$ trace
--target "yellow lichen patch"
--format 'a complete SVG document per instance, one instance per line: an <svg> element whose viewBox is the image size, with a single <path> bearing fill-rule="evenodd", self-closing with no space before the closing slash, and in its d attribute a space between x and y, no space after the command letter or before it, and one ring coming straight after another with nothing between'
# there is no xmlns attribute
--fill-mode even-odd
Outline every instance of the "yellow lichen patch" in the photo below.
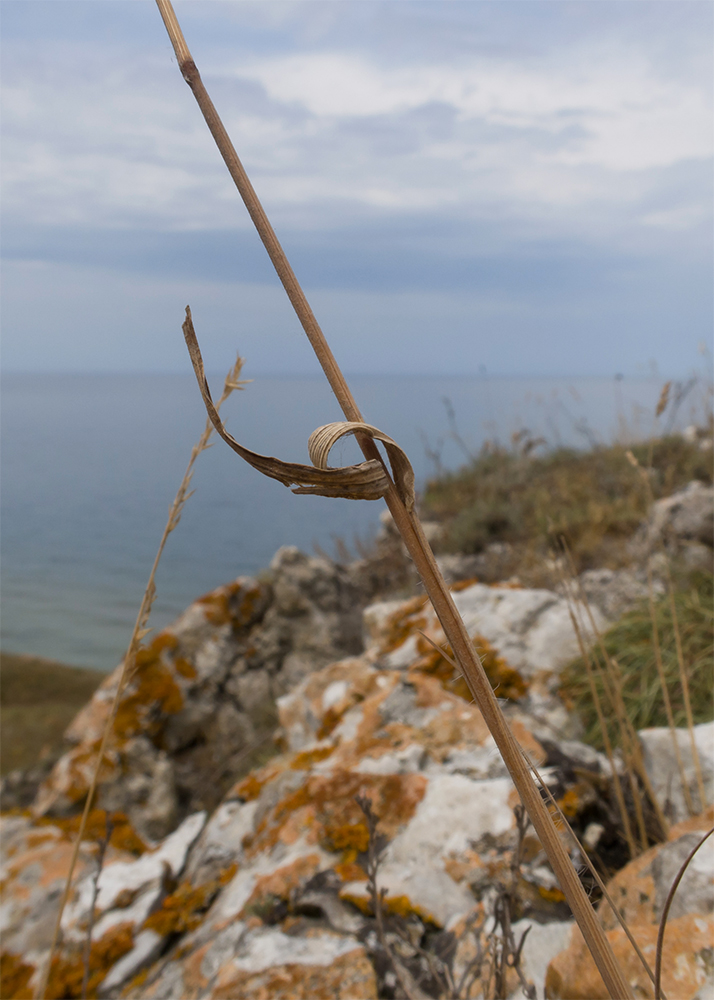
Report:
<svg viewBox="0 0 714 1000"><path fill-rule="evenodd" d="M114 964L133 947L133 924L128 922L113 926L100 940L92 943L89 960L88 996L96 995L97 988ZM84 972L84 961L83 950L78 948L69 954L55 956L51 967L47 990L46 998L61 998L68 1000L81 997Z"/></svg>
<svg viewBox="0 0 714 1000"><path fill-rule="evenodd" d="M527 693L529 685L522 677L518 671L508 665L504 658L500 656L485 638L481 636L474 636L473 643L481 659L482 664L493 689L498 698L517 701Z"/></svg>
<svg viewBox="0 0 714 1000"><path fill-rule="evenodd" d="M425 615L419 613L426 607L427 599L423 597L416 597L407 602L392 615L391 615L386 624L384 640L381 645L381 652L386 654L400 647L408 637L421 629L426 628L427 621Z"/></svg>
<svg viewBox="0 0 714 1000"><path fill-rule="evenodd" d="M538 891L539 895L546 901L550 903L562 903L566 901L566 897L562 891L556 887L550 888L539 886Z"/></svg>
<svg viewBox="0 0 714 1000"><path fill-rule="evenodd" d="M328 737L338 725L349 706L339 710L334 707L330 707L324 714L322 718L322 722L316 734L318 739L323 739Z"/></svg>
<svg viewBox="0 0 714 1000"><path fill-rule="evenodd" d="M317 998L335 1000L376 1000L378 994L376 977L374 969L363 948L356 944L355 949L334 959L329 965L290 964L272 967L259 972L237 971L231 963L227 963L219 973L211 994L212 1000L313 1000Z"/></svg>
<svg viewBox="0 0 714 1000"><path fill-rule="evenodd" d="M369 845L369 830L364 822L350 823L338 826L327 821L324 826L323 845L333 852L346 851L356 859L357 854L365 852Z"/></svg>
<svg viewBox="0 0 714 1000"><path fill-rule="evenodd" d="M243 912L260 916L260 902L266 900L288 900L292 892L301 885L308 881L316 872L320 865L320 857L316 853L300 857L290 864L282 867L273 872L258 879L249 899L246 903Z"/></svg>
<svg viewBox="0 0 714 1000"><path fill-rule="evenodd" d="M178 641L171 633L163 632L156 636L150 645L139 650L136 656L136 665L126 693L122 696L115 718L113 728L118 737L125 739L140 732L145 735L156 736L160 730L162 716L179 712L183 705L183 697L171 670L162 660L162 651L175 649Z"/></svg>
<svg viewBox="0 0 714 1000"><path fill-rule="evenodd" d="M347 891L341 891L339 895L342 901L350 903L362 912L366 916L373 916L370 900L368 895L357 894Z"/></svg>
<svg viewBox="0 0 714 1000"><path fill-rule="evenodd" d="M367 875L361 865L356 862L356 852L351 852L347 851L342 861L336 865L334 869L344 883L367 880Z"/></svg>
<svg viewBox="0 0 714 1000"><path fill-rule="evenodd" d="M450 645L443 643L444 655L421 635L417 642L417 649L421 656L410 670L436 677L444 689L460 697L469 702L473 700L469 687L460 672L449 660L454 658ZM510 700L518 700L526 694L529 686L517 670L509 666L484 637L478 635L472 640L491 685L498 697Z"/></svg>
<svg viewBox="0 0 714 1000"><path fill-rule="evenodd" d="M439 925L432 914L412 902L407 895L391 896L387 894L384 899L383 904L385 910L388 913L406 918L413 915L418 916L424 923L428 923L438 927Z"/></svg>
<svg viewBox="0 0 714 1000"><path fill-rule="evenodd" d="M217 626L232 624L235 629L247 626L253 620L256 608L263 596L264 591L260 585L246 586L238 580L217 590L205 595L196 602L202 606L207 620Z"/></svg>
<svg viewBox="0 0 714 1000"><path fill-rule="evenodd" d="M335 748L332 746L320 747L298 753L291 762L290 768L294 770L308 770L316 763L327 758L333 753Z"/></svg>
<svg viewBox="0 0 714 1000"><path fill-rule="evenodd" d="M0 997L4 1000L32 1000L33 992L29 985L30 981L35 970L34 966L24 963L20 957L9 952L1 952L0 957Z"/></svg>
<svg viewBox="0 0 714 1000"><path fill-rule="evenodd" d="M245 849L252 854L268 849L279 841L292 842L299 832L314 826L313 836L329 851L335 837L343 846L338 849L357 847L350 836L363 843L364 835L361 826L365 818L354 799L358 795L364 795L371 799L373 808L380 821L380 830L388 837L394 836L398 829L411 819L426 790L427 778L418 774L390 775L366 775L339 769L328 776L310 775L299 789L282 799L264 819L254 835L243 840ZM359 828L351 835L348 828Z"/></svg>
<svg viewBox="0 0 714 1000"><path fill-rule="evenodd" d="M464 580L458 581L450 585L449 589L453 592L459 592L469 588L479 582L477 577L473 577Z"/></svg>
<svg viewBox="0 0 714 1000"><path fill-rule="evenodd" d="M160 908L148 916L144 922L143 928L152 930L161 936L193 930L201 921L204 913L220 887L217 879L195 887L188 881L181 883L176 890L164 899Z"/></svg>
<svg viewBox="0 0 714 1000"><path fill-rule="evenodd" d="M176 671L183 677L190 680L195 679L197 675L196 669L190 661L183 657L178 656L173 660L173 664Z"/></svg>
<svg viewBox="0 0 714 1000"><path fill-rule="evenodd" d="M139 855L146 851L147 846L133 828L127 816L121 812L110 813L112 828L110 844L117 849ZM88 814L87 821L83 835L83 840L94 841L103 841L106 837L106 811L102 809L94 809ZM74 840L80 826L81 816L77 815L64 819L56 819L52 820L53 825L59 828L70 840Z"/></svg>

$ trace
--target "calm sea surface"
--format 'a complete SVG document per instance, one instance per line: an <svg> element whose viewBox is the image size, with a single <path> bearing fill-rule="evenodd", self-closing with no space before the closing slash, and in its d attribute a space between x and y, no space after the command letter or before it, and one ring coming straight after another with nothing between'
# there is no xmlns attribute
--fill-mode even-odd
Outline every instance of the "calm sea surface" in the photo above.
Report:
<svg viewBox="0 0 714 1000"><path fill-rule="evenodd" d="M127 643L169 507L206 416L192 375L5 375L2 382L2 648L109 671L117 664ZM435 470L430 453L438 452L444 468L455 468L467 455L453 438L444 397L450 401L463 442L475 452L486 438L508 443L511 434L524 426L552 443L586 445L588 437L609 440L618 433L618 418L625 418L631 431L648 433L662 380L445 378L413 377L397 379L364 376L349 379L365 418L396 439L408 451L420 484ZM266 567L279 545L293 544L310 553L315 544L332 553L336 536L352 546L355 535L365 540L375 533L383 503L295 496L279 483L261 477L220 441L198 458L191 496L178 529L171 535L157 577L158 596L151 622L156 627L167 623L199 595L231 579ZM306 440L314 427L342 417L323 379L261 377L227 403L223 417L234 436L249 448L290 461L307 462ZM338 445L330 458L333 466L361 460L354 442ZM213 377L214 397L219 394L221 378Z"/></svg>

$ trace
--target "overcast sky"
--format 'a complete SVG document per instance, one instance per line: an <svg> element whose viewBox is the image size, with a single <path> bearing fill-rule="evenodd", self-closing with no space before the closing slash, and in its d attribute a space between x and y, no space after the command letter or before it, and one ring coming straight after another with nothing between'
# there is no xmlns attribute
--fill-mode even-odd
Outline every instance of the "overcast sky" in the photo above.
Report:
<svg viewBox="0 0 714 1000"><path fill-rule="evenodd" d="M607 375L644 372L654 363L664 375L683 375L699 362L698 345L712 336L712 4L695 0L598 0L574 2L316 0L304 2L185 1L174 4L195 61L339 360L347 372ZM189 371L180 329L185 304L190 302L208 366L224 371L239 348L251 373L314 373L316 364L177 65L153 0L2 0L3 359L6 370Z"/></svg>

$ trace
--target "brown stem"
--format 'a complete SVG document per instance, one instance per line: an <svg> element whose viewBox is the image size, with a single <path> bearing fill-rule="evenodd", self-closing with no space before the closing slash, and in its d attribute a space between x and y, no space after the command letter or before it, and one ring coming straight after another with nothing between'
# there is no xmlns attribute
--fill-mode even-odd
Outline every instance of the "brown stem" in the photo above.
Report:
<svg viewBox="0 0 714 1000"><path fill-rule="evenodd" d="M384 499L421 578L428 596L476 702L505 762L514 783L611 996L617 1000L631 1000L633 994L620 968L520 752L519 747L497 703L488 679L431 551L416 512L408 512L392 484ZM182 33L170 0L156 0L173 46L181 72L193 93L214 139L346 418L351 421L364 421L358 407L214 106L205 88ZM357 439L366 459L381 459L376 444L361 434Z"/></svg>

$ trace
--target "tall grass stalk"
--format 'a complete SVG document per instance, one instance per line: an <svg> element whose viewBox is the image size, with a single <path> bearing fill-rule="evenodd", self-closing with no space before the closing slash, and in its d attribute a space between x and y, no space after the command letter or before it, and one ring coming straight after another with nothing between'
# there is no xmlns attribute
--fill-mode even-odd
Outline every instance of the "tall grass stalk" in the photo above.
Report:
<svg viewBox="0 0 714 1000"><path fill-rule="evenodd" d="M652 642L656 665L660 683L663 702L675 757L680 775L682 789L690 816L695 816L695 811L681 755L668 687L663 663L654 597L651 567L648 564L648 605L652 627Z"/></svg>
<svg viewBox="0 0 714 1000"><path fill-rule="evenodd" d="M416 512L407 508L389 477L385 500L398 530L414 563L462 672L509 771L522 801L611 996L620 1000L630 1000L633 994L583 887L516 741L497 702L486 674L433 555ZM361 413L245 171L204 85L181 30L170 0L156 1L174 49L180 71L191 89L216 143L347 420L364 423ZM365 458L383 463L375 442L366 433L355 435Z"/></svg>
<svg viewBox="0 0 714 1000"><path fill-rule="evenodd" d="M612 774L614 789L622 824L631 858L634 859L638 853L632 833L617 766L615 760L607 726L604 717L601 703L595 680L591 659L573 606L569 600L569 613L583 661L585 665L591 692L601 730L606 753Z"/></svg>
<svg viewBox="0 0 714 1000"><path fill-rule="evenodd" d="M677 661L692 755L696 778L699 801L699 811L703 811L706 807L706 801L701 763L694 733L694 723L690 695L688 673L684 660L682 641L672 579L668 561L667 563L668 593L677 657Z"/></svg>
<svg viewBox="0 0 714 1000"><path fill-rule="evenodd" d="M638 736L617 695L617 691L621 692L621 673L618 666L608 652L601 629L598 626L580 580L575 577L575 567L566 541L563 539L563 546L570 567L571 577L576 582L579 599L588 617L591 629L597 640L596 647L599 651L606 669L601 672L601 684L615 715L621 744L630 748L635 769L646 790L658 820L663 838L667 838L669 825L659 804L645 767ZM603 733L607 730L602 713L598 713L598 722Z"/></svg>
<svg viewBox="0 0 714 1000"><path fill-rule="evenodd" d="M127 650L123 660L121 672L108 717L105 724L93 772L73 850L57 917L55 922L49 956L35 992L35 1000L43 1000L46 994L52 963L58 944L62 917L71 889L74 872L91 805L96 791L114 720L121 696L135 671L137 653L141 642L148 632L147 625L156 594L155 576L169 536L179 523L184 506L193 492L189 490L197 457L209 447L213 429L211 422L207 419L202 435L193 447L188 464L170 509L144 593ZM217 404L218 409L234 390L241 389L245 383L239 380L244 360L239 356L226 377L222 394Z"/></svg>

